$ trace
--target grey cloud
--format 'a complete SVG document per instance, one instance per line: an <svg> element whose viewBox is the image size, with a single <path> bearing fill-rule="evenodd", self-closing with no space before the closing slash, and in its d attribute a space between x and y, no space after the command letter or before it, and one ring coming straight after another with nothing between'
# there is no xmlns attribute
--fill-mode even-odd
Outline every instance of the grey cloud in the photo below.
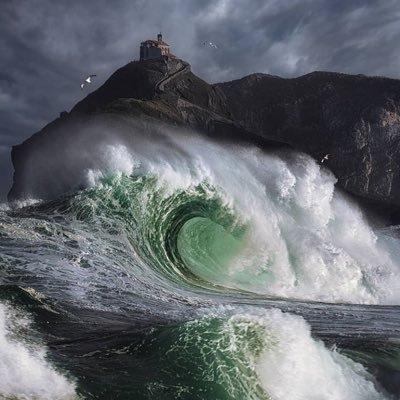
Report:
<svg viewBox="0 0 400 400"><path fill-rule="evenodd" d="M222 51L214 57L211 64L201 57L196 58L196 68L203 73L213 72L215 80L233 79L252 72L264 72L289 77L296 76L316 70L328 70L375 75L399 76L399 61L396 52L399 46L400 29L397 23L400 10L400 3L390 0L386 2L368 1L317 1L269 2L257 1L246 3L237 0L230 2L230 9L216 21L212 20L197 28L197 33L200 38L208 34L219 39Z"/></svg>

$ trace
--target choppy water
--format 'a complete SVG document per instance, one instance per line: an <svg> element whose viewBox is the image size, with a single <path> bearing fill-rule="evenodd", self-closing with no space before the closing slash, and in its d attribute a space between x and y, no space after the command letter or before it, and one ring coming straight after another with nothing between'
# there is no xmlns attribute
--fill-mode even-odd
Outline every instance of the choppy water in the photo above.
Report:
<svg viewBox="0 0 400 400"><path fill-rule="evenodd" d="M170 145L160 150L150 139L135 146L111 141L103 146L95 167L84 168L71 165L71 176L79 176L81 190L65 196L61 192L50 201L27 202L10 211L5 205L0 213L0 397L27 399L294 399L400 399L400 276L399 239L371 228L358 208L334 189L335 177L304 154L268 155L253 147L219 145L193 136L166 135Z"/></svg>

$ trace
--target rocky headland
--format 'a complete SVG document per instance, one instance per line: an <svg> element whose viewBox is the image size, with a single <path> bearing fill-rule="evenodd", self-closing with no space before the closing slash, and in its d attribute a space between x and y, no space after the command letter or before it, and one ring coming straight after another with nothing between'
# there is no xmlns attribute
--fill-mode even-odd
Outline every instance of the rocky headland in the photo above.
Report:
<svg viewBox="0 0 400 400"><path fill-rule="evenodd" d="M54 146L47 147L49 143L58 143L57 148L63 150L63 141L76 134L78 147L84 127L95 118L99 118L106 124L126 124L128 119L144 124L154 121L173 126L187 127L217 140L253 143L266 150L283 147L288 147L302 151L319 160L326 154L331 154L324 164L339 178L337 185L363 204L381 212L390 218L393 223L398 222L400 214L400 80L386 78L326 72L315 72L296 78L289 79L263 74L253 74L237 80L223 83L209 84L193 74L188 63L175 57L162 59L131 62L118 70L98 89L76 104L70 112L55 120L21 144L13 148L14 182L9 194L9 201L21 199L28 195L41 196L40 182L35 183L35 194L31 191L33 175L38 176L36 168L51 169L52 165L46 164L46 151L54 153ZM36 165L31 161L39 159L41 163Z"/></svg>

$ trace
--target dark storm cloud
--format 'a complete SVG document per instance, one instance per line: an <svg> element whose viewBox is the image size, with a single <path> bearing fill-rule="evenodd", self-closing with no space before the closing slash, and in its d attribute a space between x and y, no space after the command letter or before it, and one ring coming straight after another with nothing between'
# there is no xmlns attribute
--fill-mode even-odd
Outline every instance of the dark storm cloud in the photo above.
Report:
<svg viewBox="0 0 400 400"><path fill-rule="evenodd" d="M12 145L20 142L52 120L63 110L68 110L85 95L79 88L80 81L87 73L97 73L97 78L90 91L104 82L115 69L138 57L139 41L154 37L160 29L177 56L190 62L195 73L210 82L234 79L253 72L262 72L285 76L296 76L315 70L327 70L399 77L400 5L396 0L377 1L317 0L251 0L211 0L207 1L187 0L115 0L90 0L73 2L68 0L28 0L10 1L0 0L0 143L3 147L0 153L0 194L7 192L10 175L8 149ZM205 40L218 44L218 50L201 45Z"/></svg>
<svg viewBox="0 0 400 400"><path fill-rule="evenodd" d="M218 15L210 11L210 15L204 14L204 23L197 26L197 37L210 36L217 42L217 37L222 51L215 55L213 62L209 63L202 57L196 57L195 68L203 74L215 76L217 80L233 78L252 72L265 72L288 77L296 76L316 70L327 70L399 77L400 60L398 54L400 34L400 4L396 1L334 1L330 0L318 1L254 1L250 2L228 1Z"/></svg>

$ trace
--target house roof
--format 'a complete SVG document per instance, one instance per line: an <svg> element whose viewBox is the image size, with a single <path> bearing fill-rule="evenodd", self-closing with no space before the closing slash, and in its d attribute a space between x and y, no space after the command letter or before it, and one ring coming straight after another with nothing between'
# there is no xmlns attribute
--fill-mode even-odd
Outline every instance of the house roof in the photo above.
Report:
<svg viewBox="0 0 400 400"><path fill-rule="evenodd" d="M169 46L166 42L162 41L152 40L147 40L141 43L142 44L150 44L156 46L161 45L165 46Z"/></svg>

